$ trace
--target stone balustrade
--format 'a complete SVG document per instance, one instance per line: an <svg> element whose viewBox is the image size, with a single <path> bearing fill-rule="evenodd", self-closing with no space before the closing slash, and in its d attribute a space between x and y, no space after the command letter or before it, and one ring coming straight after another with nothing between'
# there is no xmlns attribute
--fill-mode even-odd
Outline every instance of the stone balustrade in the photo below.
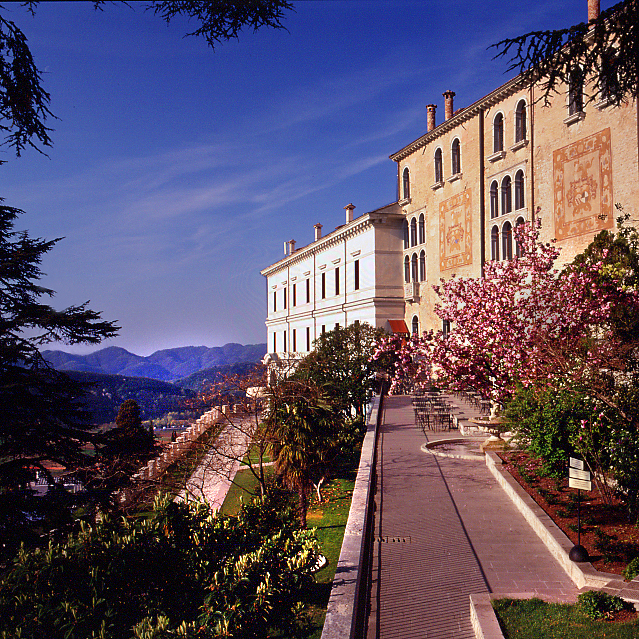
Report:
<svg viewBox="0 0 639 639"><path fill-rule="evenodd" d="M202 415L196 422L192 424L171 443L167 447L164 451L155 458L151 460L136 474L135 478L151 481L157 480L168 467L185 455L198 439L210 428L216 424L225 421L236 411L234 406L232 411L228 405L213 408Z"/></svg>

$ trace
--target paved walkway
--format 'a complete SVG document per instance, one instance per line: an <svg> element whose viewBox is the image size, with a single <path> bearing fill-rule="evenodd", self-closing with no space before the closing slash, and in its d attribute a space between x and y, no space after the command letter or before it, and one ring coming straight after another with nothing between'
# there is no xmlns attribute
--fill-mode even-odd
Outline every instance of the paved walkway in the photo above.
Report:
<svg viewBox="0 0 639 639"><path fill-rule="evenodd" d="M474 639L469 612L469 593L539 593L562 600L575 601L578 590L491 476L482 457L475 461L437 457L420 450L426 438L415 425L410 396L386 398L378 448L375 544L368 639L426 639ZM473 409L457 400L460 417L469 417ZM460 437L457 432L433 433L430 439Z"/></svg>

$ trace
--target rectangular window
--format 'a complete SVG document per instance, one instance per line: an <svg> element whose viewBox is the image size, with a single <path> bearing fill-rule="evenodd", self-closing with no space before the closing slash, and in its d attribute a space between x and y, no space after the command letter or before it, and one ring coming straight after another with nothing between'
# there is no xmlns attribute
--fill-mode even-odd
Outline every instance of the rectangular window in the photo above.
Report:
<svg viewBox="0 0 639 639"><path fill-rule="evenodd" d="M306 327L306 350L309 351L310 351L310 327Z"/></svg>
<svg viewBox="0 0 639 639"><path fill-rule="evenodd" d="M283 333L283 351L286 352L287 352L287 334L285 330Z"/></svg>
<svg viewBox="0 0 639 639"><path fill-rule="evenodd" d="M339 271L339 267L338 266L335 270L335 295L339 295L340 293Z"/></svg>
<svg viewBox="0 0 639 639"><path fill-rule="evenodd" d="M273 352L276 353L277 351L277 334L275 331L273 334Z"/></svg>
<svg viewBox="0 0 639 639"><path fill-rule="evenodd" d="M277 293L275 290L273 293L273 311L276 312L277 310Z"/></svg>
<svg viewBox="0 0 639 639"><path fill-rule="evenodd" d="M307 304L310 303L310 279L307 279L306 282L306 302Z"/></svg>
<svg viewBox="0 0 639 639"><path fill-rule="evenodd" d="M338 323L335 324L335 329L339 329L340 328L340 324Z"/></svg>
<svg viewBox="0 0 639 639"><path fill-rule="evenodd" d="M323 300L326 296L326 273L322 271L321 280L321 297Z"/></svg>
<svg viewBox="0 0 639 639"><path fill-rule="evenodd" d="M292 306L295 307L297 303L296 300L296 288L297 284L293 284L292 291Z"/></svg>
<svg viewBox="0 0 639 639"><path fill-rule="evenodd" d="M324 334L326 332L325 327L325 325L322 325L321 329L321 333Z"/></svg>
<svg viewBox="0 0 639 639"><path fill-rule="evenodd" d="M292 340L292 352L296 352L297 351L296 336L296 329L293 329Z"/></svg>
<svg viewBox="0 0 639 639"><path fill-rule="evenodd" d="M283 308L286 309L287 307L287 290L285 287L283 290Z"/></svg>
<svg viewBox="0 0 639 639"><path fill-rule="evenodd" d="M360 286L360 279L359 260L355 260L354 265L354 290L359 290Z"/></svg>

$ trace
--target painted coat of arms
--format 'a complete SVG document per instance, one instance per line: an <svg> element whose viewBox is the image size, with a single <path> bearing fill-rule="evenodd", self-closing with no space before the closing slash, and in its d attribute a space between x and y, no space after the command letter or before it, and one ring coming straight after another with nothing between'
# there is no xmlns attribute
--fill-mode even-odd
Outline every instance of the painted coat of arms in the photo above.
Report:
<svg viewBox="0 0 639 639"><path fill-rule="evenodd" d="M439 224L440 244L440 271L471 264L472 260L471 193L469 189L464 191L440 203L440 220Z"/></svg>
<svg viewBox="0 0 639 639"><path fill-rule="evenodd" d="M554 207L555 233L557 240L578 236L604 229L613 228L614 219L613 206L611 148L610 129L607 128L600 132L553 152Z"/></svg>

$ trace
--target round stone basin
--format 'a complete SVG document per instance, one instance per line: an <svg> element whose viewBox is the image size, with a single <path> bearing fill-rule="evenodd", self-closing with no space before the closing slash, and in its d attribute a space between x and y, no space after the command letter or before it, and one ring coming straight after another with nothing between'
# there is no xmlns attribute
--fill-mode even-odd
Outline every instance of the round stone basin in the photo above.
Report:
<svg viewBox="0 0 639 639"><path fill-rule="evenodd" d="M487 438L468 438L444 439L431 441L426 443L421 446L421 450L438 456L451 458L473 460L481 460L484 456L484 452L480 450L480 446Z"/></svg>

